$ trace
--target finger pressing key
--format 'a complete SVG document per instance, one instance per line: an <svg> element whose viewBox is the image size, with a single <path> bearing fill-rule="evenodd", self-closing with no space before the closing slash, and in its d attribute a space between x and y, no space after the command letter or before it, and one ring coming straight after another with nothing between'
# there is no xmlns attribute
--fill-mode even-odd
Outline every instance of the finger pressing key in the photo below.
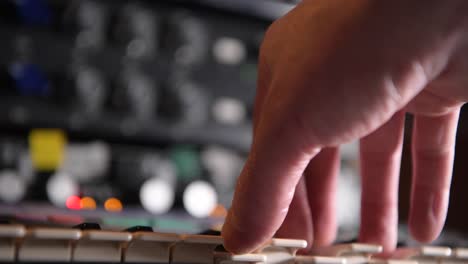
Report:
<svg viewBox="0 0 468 264"><path fill-rule="evenodd" d="M417 239L424 242L428 242L436 238L442 229L445 219L448 206L450 186L455 147L456 134L459 115L459 109L439 116L430 116L416 115L414 122L412 151L413 161L413 176L409 224L412 235Z"/></svg>

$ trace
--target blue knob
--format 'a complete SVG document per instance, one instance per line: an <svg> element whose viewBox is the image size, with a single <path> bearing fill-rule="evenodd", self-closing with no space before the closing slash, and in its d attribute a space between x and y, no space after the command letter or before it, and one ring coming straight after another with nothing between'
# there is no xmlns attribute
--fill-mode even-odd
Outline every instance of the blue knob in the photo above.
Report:
<svg viewBox="0 0 468 264"><path fill-rule="evenodd" d="M36 25L50 25L52 21L52 12L45 0L14 0L17 7L17 11L22 20L25 24Z"/></svg>
<svg viewBox="0 0 468 264"><path fill-rule="evenodd" d="M50 87L49 82L45 74L39 66L31 63L14 63L10 69L10 73L16 83L16 87L22 95L46 95L50 92Z"/></svg>

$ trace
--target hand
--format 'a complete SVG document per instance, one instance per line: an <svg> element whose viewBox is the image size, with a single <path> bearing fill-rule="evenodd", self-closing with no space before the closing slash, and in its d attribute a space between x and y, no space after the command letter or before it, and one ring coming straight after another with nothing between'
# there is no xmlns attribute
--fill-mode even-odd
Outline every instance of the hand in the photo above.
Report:
<svg viewBox="0 0 468 264"><path fill-rule="evenodd" d="M398 181L403 137L404 115L407 111L415 116L412 147L413 179L409 225L412 235L420 241L431 241L441 232L447 211L457 125L460 108L468 98L468 37L467 30L468 2L463 0L405 0L383 1L361 0L303 0L296 8L273 24L266 33L259 56L259 77L254 117L254 139L251 153L239 179L232 206L223 229L226 248L235 253L244 253L254 250L276 233L281 236L306 239L310 245L325 245L332 242L336 233L335 208L336 179L339 168L339 145L360 138L360 151L362 182L362 195L360 241L382 244L387 252L396 245Z"/></svg>

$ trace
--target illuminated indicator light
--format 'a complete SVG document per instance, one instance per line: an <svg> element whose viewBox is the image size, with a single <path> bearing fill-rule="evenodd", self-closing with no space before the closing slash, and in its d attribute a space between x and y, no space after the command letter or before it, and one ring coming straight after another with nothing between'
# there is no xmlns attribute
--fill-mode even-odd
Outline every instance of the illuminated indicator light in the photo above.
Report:
<svg viewBox="0 0 468 264"><path fill-rule="evenodd" d="M36 129L31 131L29 135L29 148L32 161L34 168L40 171L45 171L56 170L62 163L64 158L64 154L66 142L66 138L65 134L62 130L56 129Z"/></svg>
<svg viewBox="0 0 468 264"><path fill-rule="evenodd" d="M122 210L123 208L123 206L120 200L116 198L110 198L106 200L104 204L104 208L108 211L113 212L118 212Z"/></svg>
<svg viewBox="0 0 468 264"><path fill-rule="evenodd" d="M67 198L66 202L66 206L68 209L75 210L80 210L80 204L81 200L80 197L76 196L71 196Z"/></svg>
<svg viewBox="0 0 468 264"><path fill-rule="evenodd" d="M96 209L96 202L93 198L89 197L83 197L80 202L80 208L86 210L92 210Z"/></svg>
<svg viewBox="0 0 468 264"><path fill-rule="evenodd" d="M219 218L223 218L227 216L227 210L222 204L218 204L213 210L210 214L211 217Z"/></svg>
<svg viewBox="0 0 468 264"><path fill-rule="evenodd" d="M217 194L215 189L210 183L203 181L198 180L191 183L187 186L183 193L183 203L184 207L188 213L194 217L201 218L208 217L217 205Z"/></svg>

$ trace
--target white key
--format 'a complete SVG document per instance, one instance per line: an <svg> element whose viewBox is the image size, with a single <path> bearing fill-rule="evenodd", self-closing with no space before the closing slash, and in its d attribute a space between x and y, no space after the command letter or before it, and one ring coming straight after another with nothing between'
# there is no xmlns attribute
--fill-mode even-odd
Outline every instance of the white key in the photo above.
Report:
<svg viewBox="0 0 468 264"><path fill-rule="evenodd" d="M265 263L272 263L270 264L279 263L294 263L296 252L300 249L307 247L307 243L305 240L285 239L273 238L265 245L258 252L265 255L267 259Z"/></svg>
<svg viewBox="0 0 468 264"><path fill-rule="evenodd" d="M456 249L452 249L452 251L451 258L450 258L444 259L446 258L441 259L441 263L444 264L457 264L466 263L468 264L468 248L454 248Z"/></svg>
<svg viewBox="0 0 468 264"><path fill-rule="evenodd" d="M452 250L452 256L458 259L467 259L468 261L468 248L456 248Z"/></svg>
<svg viewBox="0 0 468 264"><path fill-rule="evenodd" d="M234 255L222 249L217 248L214 253L215 257L214 263L237 263L235 264L244 263L265 263L269 264L284 263L295 263L295 255L298 249L307 247L307 243L305 240L283 239L277 239L272 239L253 254L238 255Z"/></svg>
<svg viewBox="0 0 468 264"><path fill-rule="evenodd" d="M71 261L72 249L72 242L78 240L81 235L81 231L76 229L46 228L33 228L28 230L18 250L18 261L63 261L67 262Z"/></svg>
<svg viewBox="0 0 468 264"><path fill-rule="evenodd" d="M20 225L0 224L0 261L14 261L16 253L15 250L15 243L17 239L22 237L25 235L26 231L24 227Z"/></svg>
<svg viewBox="0 0 468 264"><path fill-rule="evenodd" d="M389 259L370 259L369 262L369 264L418 264L418 261L414 260L407 260Z"/></svg>
<svg viewBox="0 0 468 264"><path fill-rule="evenodd" d="M132 240L128 244L124 256L124 262L143 263L152 262L165 263L169 263L170 259L170 247L175 243L181 239L181 237L175 234L170 234L150 232L136 232L132 234Z"/></svg>
<svg viewBox="0 0 468 264"><path fill-rule="evenodd" d="M340 244L312 249L312 255L329 256L369 256L372 254L377 254L382 252L383 248L379 245L370 244L356 243L351 243L347 244Z"/></svg>
<svg viewBox="0 0 468 264"><path fill-rule="evenodd" d="M173 245L171 249L172 259L172 263L183 263L198 264L205 263L209 264L213 263L214 259L213 252L216 247L223 244L222 237L218 236L200 235L188 235L184 237L183 236L183 240Z"/></svg>
<svg viewBox="0 0 468 264"><path fill-rule="evenodd" d="M101 231L95 230L82 232L82 237L76 244L72 260L75 262L121 262L123 244L130 241L132 237L131 233L123 232Z"/></svg>
<svg viewBox="0 0 468 264"><path fill-rule="evenodd" d="M426 264L439 263L443 259L447 259L451 258L452 253L451 249L447 247L425 246L413 248L402 248L398 249L392 254L392 258L398 259L402 259L417 260L419 264Z"/></svg>
<svg viewBox="0 0 468 264"><path fill-rule="evenodd" d="M213 252L214 258L214 263L217 264L246 264L261 263L265 263L267 259L265 255L261 254L250 254L234 255L224 250L224 248L222 249L217 249Z"/></svg>
<svg viewBox="0 0 468 264"><path fill-rule="evenodd" d="M295 263L302 264L346 264L346 259L342 257L332 257L314 256L296 256L295 261Z"/></svg>

